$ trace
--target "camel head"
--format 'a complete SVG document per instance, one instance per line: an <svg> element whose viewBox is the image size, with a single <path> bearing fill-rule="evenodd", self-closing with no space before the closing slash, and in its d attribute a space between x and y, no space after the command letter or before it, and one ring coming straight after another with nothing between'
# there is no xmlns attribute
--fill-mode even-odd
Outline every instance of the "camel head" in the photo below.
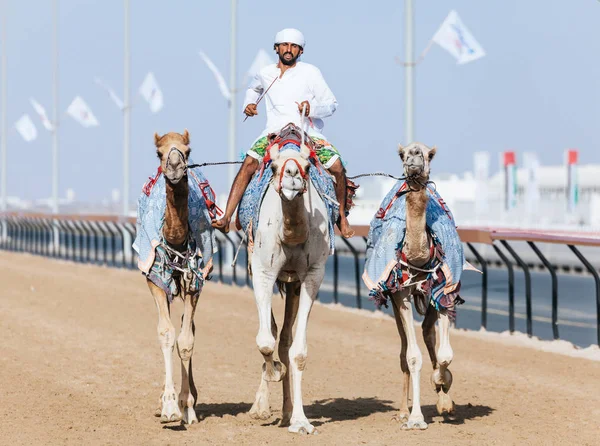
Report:
<svg viewBox="0 0 600 446"><path fill-rule="evenodd" d="M430 163L434 156L437 150L435 146L431 148L422 143L414 142L405 147L399 145L398 153L403 163L404 171L404 175L408 180L419 184L423 187L429 179L430 171Z"/></svg>
<svg viewBox="0 0 600 446"><path fill-rule="evenodd" d="M160 161L162 170L167 180L174 185L178 183L187 173L188 158L191 151L189 144L189 133L187 129L181 134L172 131L162 136L155 133L155 143L157 150L157 155Z"/></svg>
<svg viewBox="0 0 600 446"><path fill-rule="evenodd" d="M289 201L293 200L296 196L301 195L305 192L307 185L308 177L309 161L310 151L306 145L302 145L300 152L291 149L280 152L278 144L274 144L271 148L269 153L272 162L271 167L273 174L273 183L276 191L284 199Z"/></svg>

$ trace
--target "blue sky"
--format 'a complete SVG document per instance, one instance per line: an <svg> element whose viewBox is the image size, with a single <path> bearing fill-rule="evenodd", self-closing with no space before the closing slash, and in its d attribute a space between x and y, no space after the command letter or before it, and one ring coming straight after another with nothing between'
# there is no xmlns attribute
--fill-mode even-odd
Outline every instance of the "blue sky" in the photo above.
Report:
<svg viewBox="0 0 600 446"><path fill-rule="evenodd" d="M439 148L433 172L459 173L471 168L473 151L491 151L494 171L501 150L537 151L541 164L561 164L565 148L579 148L581 163L600 163L600 2L593 0L541 0L433 1L415 0L415 52L419 55L450 10L454 8L488 54L485 58L460 66L443 50L435 45L416 71L416 139ZM340 149L350 174L382 170L399 175L401 167L396 152L397 143L404 140L404 72L393 58L403 55L403 0L356 1L320 0L289 2L266 0L239 0L238 31L238 78L240 82L259 48L271 49L274 34L283 27L301 28L307 39L304 61L318 65L338 100L339 110L325 122L325 135ZM152 133L190 129L195 162L226 160L228 110L212 76L197 54L202 48L229 79L229 0L131 1L132 56L132 87L136 92L147 71L153 71L163 91L166 105L159 114L151 114L145 102L137 102L132 115L131 180L130 196L135 200L145 179L157 169ZM60 194L73 187L81 200L99 201L122 184L122 118L120 112L92 79L99 76L121 94L123 86L123 2L119 0L60 0L60 107L64 112L75 95L82 95L100 122L100 127L86 129L65 116L60 125ZM51 186L51 138L34 115L27 98L34 97L52 112L52 26L51 1L8 0L7 18L8 96L8 194L29 198L49 197ZM244 151L264 126L264 109L260 116L242 123L243 115L239 112L237 148ZM33 143L24 143L12 125L26 111L35 119L40 135ZM205 172L220 194L228 191L227 167L212 167Z"/></svg>

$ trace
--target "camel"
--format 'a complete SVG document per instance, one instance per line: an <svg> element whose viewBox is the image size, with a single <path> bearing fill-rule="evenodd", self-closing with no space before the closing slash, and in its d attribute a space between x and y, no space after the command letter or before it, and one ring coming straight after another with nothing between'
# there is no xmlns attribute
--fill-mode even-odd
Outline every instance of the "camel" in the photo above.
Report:
<svg viewBox="0 0 600 446"><path fill-rule="evenodd" d="M403 397L398 418L402 424L402 429L426 429L427 425L422 414L420 403L420 373L422 366L422 357L416 338L411 299L412 295L419 312L425 311L422 327L424 339L433 367L431 382L438 396L437 407L439 414L454 417L455 407L449 392L452 382L452 374L448 368L453 358L453 351L450 344L449 333L450 320L447 313L437 311L428 301L429 297L422 294L412 285L403 288L392 294L392 303L397 327L402 343L400 361L403 374ZM430 163L436 152L436 147L430 148L420 143L413 143L405 147L399 146L399 154L404 166L404 173L409 190L406 196L406 234L402 251L406 257L408 274L417 272L429 262L431 256L430 237L426 229L426 209L429 198L426 188L430 172ZM440 347L436 353L436 340L435 323L439 319L440 335ZM412 380L413 405L410 413L408 407L409 385Z"/></svg>
<svg viewBox="0 0 600 446"><path fill-rule="evenodd" d="M279 146L274 143L269 152L272 162L273 178L262 202L251 257L252 278L259 318L259 329L256 339L257 346L264 359L262 375L255 401L250 411L250 416L257 419L267 419L271 416L268 383L283 381L283 402L281 426L286 426L291 433L310 434L316 431L304 413L302 397L302 375L307 363L307 325L310 311L324 276L326 262L330 248L327 209L308 175L310 150L302 143L300 153L292 149L279 151ZM278 348L280 362L274 359L277 329L272 312L273 287L276 282L285 282L285 315ZM296 320L296 330L293 337L291 331Z"/></svg>
<svg viewBox="0 0 600 446"><path fill-rule="evenodd" d="M162 229L162 242L152 246L156 249L156 258L151 257L152 268L158 268L157 276L152 276L153 270L146 274L147 284L158 308L158 336L165 363L165 378L164 387L160 399L160 407L156 414L163 423L182 421L186 424L198 423L195 408L197 393L192 372L192 357L194 345L194 314L205 275L210 267L212 259L200 275L201 260L196 257L195 244L189 222L188 197L191 191L188 182L189 133L186 129L183 134L171 132L161 136L155 133L155 143L162 172L165 178L166 204ZM177 294L185 302L179 337L175 338L175 329L170 317L170 303ZM173 379L172 353L176 342L181 364L182 380L179 395L177 395ZM161 279L172 285L173 292ZM168 278L163 280L166 268Z"/></svg>

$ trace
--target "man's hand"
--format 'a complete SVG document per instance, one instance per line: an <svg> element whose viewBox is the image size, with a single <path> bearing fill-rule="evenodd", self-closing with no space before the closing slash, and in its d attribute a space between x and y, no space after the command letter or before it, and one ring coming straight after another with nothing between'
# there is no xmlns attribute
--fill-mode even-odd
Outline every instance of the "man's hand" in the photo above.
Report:
<svg viewBox="0 0 600 446"><path fill-rule="evenodd" d="M257 115L258 115L257 106L256 104L248 104L245 109L244 112L246 116L251 117Z"/></svg>
<svg viewBox="0 0 600 446"><path fill-rule="evenodd" d="M302 103L298 104L299 113L302 114L303 108L305 105L306 107L305 112L305 116L307 116L308 118L310 111L310 105L308 101L303 101Z"/></svg>
<svg viewBox="0 0 600 446"><path fill-rule="evenodd" d="M230 220L231 218L226 215L221 218L222 219L216 220L212 220L211 224L213 228L215 228L226 234L229 232L230 226Z"/></svg>

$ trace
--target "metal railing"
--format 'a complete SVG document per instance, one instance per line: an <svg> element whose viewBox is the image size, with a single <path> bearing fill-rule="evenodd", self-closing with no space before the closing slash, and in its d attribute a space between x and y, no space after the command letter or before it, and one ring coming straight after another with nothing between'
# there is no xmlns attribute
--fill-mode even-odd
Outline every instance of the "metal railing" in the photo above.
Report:
<svg viewBox="0 0 600 446"><path fill-rule="evenodd" d="M25 252L71 261L134 269L137 265L137 257L131 246L135 236L135 219L126 219L110 216L50 216L42 214L23 214L13 213L0 216L0 249ZM576 260L593 278L595 285L596 327L597 340L600 346L600 277L597 269L578 247L600 247L600 239L542 233L474 228L470 229L459 229L459 234L468 249L465 254L473 253L473 259L482 271L481 286L481 327L488 328L488 301L489 267L495 263L481 253L483 247L490 245L508 272L508 327L511 333L515 331L515 268L521 269L525 278L525 288L526 332L530 337L533 333L533 322L532 283L530 271L538 266L531 259L525 260L522 250L519 254L510 243L525 242L540 265L549 272L551 279L551 322L553 339L559 339L559 304L557 270L559 265L549 260L538 247L539 243L565 245L574 255ZM333 302L338 303L343 294L348 304L348 296L354 295L356 308L363 308L363 299L368 297L361 278L364 266L368 226L356 227L356 236L349 240L338 237L335 251L330 264L331 280L321 288L330 287ZM218 253L211 279L240 286L252 286L246 250L242 249L237 264L230 266L230 260L240 243L246 245L241 232L233 231L226 235L217 232ZM353 267L347 266L345 278L340 278L340 258L353 260ZM353 280L347 276L352 269ZM232 254L226 258L224 253Z"/></svg>

